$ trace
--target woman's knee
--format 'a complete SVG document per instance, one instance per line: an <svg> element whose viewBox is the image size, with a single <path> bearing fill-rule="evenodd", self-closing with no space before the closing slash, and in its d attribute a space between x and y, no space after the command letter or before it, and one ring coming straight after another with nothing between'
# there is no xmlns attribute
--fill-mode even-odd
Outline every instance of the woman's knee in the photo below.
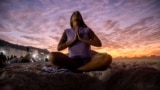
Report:
<svg viewBox="0 0 160 90"><path fill-rule="evenodd" d="M62 54L59 52L50 52L49 56L49 60L52 64L56 64L56 60L58 60L59 54Z"/></svg>
<svg viewBox="0 0 160 90"><path fill-rule="evenodd" d="M106 65L110 65L112 62L112 56L108 54L104 53L103 56L103 60Z"/></svg>
<svg viewBox="0 0 160 90"><path fill-rule="evenodd" d="M70 60L70 58L68 56L60 52L51 52L49 55L49 60L52 64L57 65L64 65L66 63L68 63L66 62Z"/></svg>

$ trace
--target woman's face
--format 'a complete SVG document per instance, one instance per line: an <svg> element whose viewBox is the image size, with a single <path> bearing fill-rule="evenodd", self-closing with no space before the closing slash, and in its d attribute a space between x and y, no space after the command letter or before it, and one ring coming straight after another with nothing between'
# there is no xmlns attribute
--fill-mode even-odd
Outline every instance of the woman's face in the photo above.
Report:
<svg viewBox="0 0 160 90"><path fill-rule="evenodd" d="M71 21L72 19L72 23L73 27L79 27L80 25L80 18L76 13L74 16L73 14Z"/></svg>

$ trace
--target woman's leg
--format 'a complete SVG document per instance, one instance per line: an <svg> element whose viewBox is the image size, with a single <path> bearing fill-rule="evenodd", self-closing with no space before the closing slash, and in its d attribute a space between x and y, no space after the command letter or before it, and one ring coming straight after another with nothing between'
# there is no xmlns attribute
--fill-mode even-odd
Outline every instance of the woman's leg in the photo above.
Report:
<svg viewBox="0 0 160 90"><path fill-rule="evenodd" d="M78 68L77 70L84 71L100 70L100 69L104 68L102 69L107 69L108 68L112 61L112 57L109 55L105 53L98 53L92 57L91 61L90 61L86 64Z"/></svg>
<svg viewBox="0 0 160 90"><path fill-rule="evenodd" d="M66 68L71 70L75 70L77 67L76 63L73 62L71 58L70 58L66 55L60 52L51 52L49 55L49 61L53 64L60 67Z"/></svg>

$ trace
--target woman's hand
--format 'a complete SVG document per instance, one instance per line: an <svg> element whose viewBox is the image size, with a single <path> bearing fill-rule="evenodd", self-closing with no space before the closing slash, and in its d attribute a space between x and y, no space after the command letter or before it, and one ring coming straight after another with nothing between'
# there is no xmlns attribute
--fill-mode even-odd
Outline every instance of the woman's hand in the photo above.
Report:
<svg viewBox="0 0 160 90"><path fill-rule="evenodd" d="M78 28L76 31L76 35L77 39L81 41L82 39L79 34L78 32Z"/></svg>
<svg viewBox="0 0 160 90"><path fill-rule="evenodd" d="M81 38L79 34L78 35L78 31L77 33L78 39L83 42L88 44L91 45L98 47L101 47L102 46L101 42L98 37L94 34L94 33L90 28L89 33L90 39L85 39Z"/></svg>
<svg viewBox="0 0 160 90"><path fill-rule="evenodd" d="M78 40L84 42L84 40L88 40L89 39L85 39L80 36L78 32L78 31L77 29L76 33Z"/></svg>
<svg viewBox="0 0 160 90"><path fill-rule="evenodd" d="M74 42L78 40L77 31L75 31L75 35L73 40Z"/></svg>
<svg viewBox="0 0 160 90"><path fill-rule="evenodd" d="M75 35L73 39L69 41L66 41L66 45L67 47L71 45L77 41L78 41L78 37L76 33L75 34Z"/></svg>
<svg viewBox="0 0 160 90"><path fill-rule="evenodd" d="M60 51L70 46L75 42L79 39L78 38L76 34L76 32L74 38L72 40L68 41L67 42L67 37L65 31L62 36L58 45L57 50Z"/></svg>

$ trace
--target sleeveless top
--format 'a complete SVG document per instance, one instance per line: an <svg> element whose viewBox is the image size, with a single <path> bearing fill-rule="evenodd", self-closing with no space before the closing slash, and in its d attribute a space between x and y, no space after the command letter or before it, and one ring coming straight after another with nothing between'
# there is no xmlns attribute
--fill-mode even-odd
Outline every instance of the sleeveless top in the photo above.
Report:
<svg viewBox="0 0 160 90"><path fill-rule="evenodd" d="M77 41L72 44L74 45L71 45L68 49L69 53L69 57L72 58L76 57L81 58L90 58L91 56L91 54L90 45L78 40ZM85 39L89 39L89 35L88 32L89 34L89 29L87 28L80 27L78 32L81 38ZM75 36L75 30L71 29L66 29L65 32L67 37L67 41L73 40Z"/></svg>

